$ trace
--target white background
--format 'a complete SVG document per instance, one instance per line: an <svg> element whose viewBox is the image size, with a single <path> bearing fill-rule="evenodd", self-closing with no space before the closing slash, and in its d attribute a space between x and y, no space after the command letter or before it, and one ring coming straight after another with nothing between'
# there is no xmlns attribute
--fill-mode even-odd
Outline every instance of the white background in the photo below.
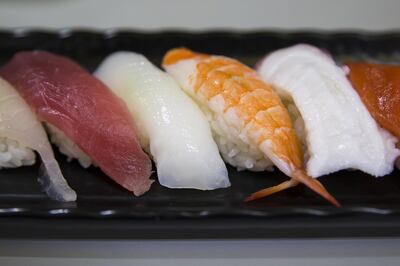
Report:
<svg viewBox="0 0 400 266"><path fill-rule="evenodd" d="M384 29L398 29L400 25L400 1L394 0L271 0L185 0L151 0L139 1L117 0L111 1L97 0L0 0L0 26L5 27L35 26L56 28L65 27L89 27L104 28L119 27L149 29L172 28L207 29L216 27L242 29L278 28L292 29L307 28L330 29L349 28L379 30Z"/></svg>
<svg viewBox="0 0 400 266"><path fill-rule="evenodd" d="M49 27L54 28L77 27L102 28L124 28L150 30L177 28L195 30L202 30L219 28L238 29L265 29L272 28L282 30L314 29L325 30L352 29L363 30L400 30L400 1L392 0L381 1L375 0L292 0L260 1L256 0L228 1L196 0L181 1L175 0L118 1L72 0L0 0L0 28L33 27ZM372 239L305 240L256 240L148 241L126 240L100 241L0 240L0 265L150 265L252 265L336 265L400 265L400 239Z"/></svg>

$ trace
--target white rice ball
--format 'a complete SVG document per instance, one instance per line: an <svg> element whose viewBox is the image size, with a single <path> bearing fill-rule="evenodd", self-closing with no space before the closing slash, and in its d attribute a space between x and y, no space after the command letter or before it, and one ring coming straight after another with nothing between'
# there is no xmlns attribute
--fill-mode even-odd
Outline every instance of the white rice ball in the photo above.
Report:
<svg viewBox="0 0 400 266"><path fill-rule="evenodd" d="M236 167L239 171L243 170L258 171L265 171L263 170L273 171L273 164L270 159L266 157L262 151L257 146L249 144L249 142L244 131L247 129L241 129L240 120L236 115L234 108L225 112L224 112L223 107L225 106L223 98L218 95L210 100L209 105L213 112L203 109L211 125L214 139L224 160L231 165Z"/></svg>
<svg viewBox="0 0 400 266"><path fill-rule="evenodd" d="M94 163L88 155L83 151L69 138L59 129L53 125L49 124L50 123L45 123L48 134L49 132L51 142L55 144L59 148L60 152L68 157L68 162L76 158L82 167L87 168L93 164L95 167Z"/></svg>
<svg viewBox="0 0 400 266"><path fill-rule="evenodd" d="M20 144L18 141L10 139L6 137L0 137L0 168L16 168L16 167L32 165L35 163L35 154L33 150Z"/></svg>

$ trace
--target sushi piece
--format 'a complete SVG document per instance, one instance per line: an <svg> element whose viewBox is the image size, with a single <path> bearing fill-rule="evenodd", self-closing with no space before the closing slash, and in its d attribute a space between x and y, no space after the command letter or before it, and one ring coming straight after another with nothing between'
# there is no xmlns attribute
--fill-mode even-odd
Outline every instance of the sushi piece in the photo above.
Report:
<svg viewBox="0 0 400 266"><path fill-rule="evenodd" d="M348 78L356 90L370 113L378 123L382 127L387 130L399 140L400 138L400 66L396 65L392 65L358 62L351 62L346 64L345 70L348 71ZM396 167L400 170L400 158L398 158L396 162Z"/></svg>
<svg viewBox="0 0 400 266"><path fill-rule="evenodd" d="M131 52L117 52L106 58L96 72L96 76L106 84L117 95L125 101L132 115L137 122L140 133L142 146L150 152L157 166L157 172L160 183L164 186L171 188L190 188L202 190L210 190L230 186L226 167L219 154L217 146L214 141L207 120L195 103L180 89L178 84L167 74L157 68L142 55Z"/></svg>
<svg viewBox="0 0 400 266"><path fill-rule="evenodd" d="M12 168L35 164L35 151L39 154L42 160L41 174L38 180L41 185L50 198L60 201L76 201L76 193L68 185L62 174L58 164L54 157L53 152L45 131L43 127L28 105L8 82L0 78L0 168Z"/></svg>
<svg viewBox="0 0 400 266"><path fill-rule="evenodd" d="M344 169L358 169L374 176L384 176L392 171L395 158L399 155L399 151L395 147L395 138L378 126L347 79L344 70L337 66L331 57L317 48L307 45L298 45L279 50L268 55L259 65L258 72L265 81L272 84L283 100L289 107L298 130L302 136L304 146L307 150L307 173L314 178Z"/></svg>
<svg viewBox="0 0 400 266"><path fill-rule="evenodd" d="M292 179L277 186L263 190L250 196L247 200L257 199L296 185L301 182L334 204L339 206L339 204L318 181L308 176L303 168L303 161L301 147L287 111L279 97L270 86L261 80L255 71L235 60L221 56L215 56L195 53L185 48L178 48L170 51L164 56L163 63L164 68L173 76L187 93L196 101L206 114L210 121L216 141L225 160L232 165L242 169L258 171L267 169L273 164Z"/></svg>
<svg viewBox="0 0 400 266"><path fill-rule="evenodd" d="M399 139L400 137L400 66L396 65L387 65L371 63L355 62L346 63L346 68L348 71L348 78L359 95L365 106L377 122L384 128Z"/></svg>
<svg viewBox="0 0 400 266"><path fill-rule="evenodd" d="M134 122L123 102L116 96L102 83L70 59L43 51L34 51L32 52L20 52L15 55L10 62L0 69L0 75L14 86L33 109L41 120L45 121L49 126L55 144L61 145L60 151L65 153L69 156L77 158L84 153L84 158L79 158L81 163L86 161L86 167L89 163L88 158L98 165L102 171L123 187L138 196L148 191L153 181L149 179L151 172L151 162L147 155L143 152L138 142Z"/></svg>

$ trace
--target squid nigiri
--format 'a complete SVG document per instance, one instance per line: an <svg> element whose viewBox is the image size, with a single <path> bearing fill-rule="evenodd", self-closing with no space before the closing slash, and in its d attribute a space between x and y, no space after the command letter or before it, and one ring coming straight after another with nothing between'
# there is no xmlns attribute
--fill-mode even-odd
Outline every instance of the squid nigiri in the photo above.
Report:
<svg viewBox="0 0 400 266"><path fill-rule="evenodd" d="M340 205L319 182L307 175L303 167L303 161L301 147L286 109L278 96L270 86L261 80L255 71L235 60L226 57L201 54L196 53L184 48L170 50L164 57L163 66L178 82L187 93L192 96L207 115L210 121L216 141L225 160L231 164L242 169L257 170L265 170L273 164L292 179L277 186L253 194L246 200L251 200L265 196L295 185L301 182L337 206Z"/></svg>
<svg viewBox="0 0 400 266"><path fill-rule="evenodd" d="M127 190L131 191L137 196L143 194L149 189L152 182L149 178L151 173L151 161L141 148L138 142L134 122L123 102L116 96L101 82L91 75L72 60L43 51L36 51L32 52L19 52L0 70L0 74L15 87L37 114L39 118L49 124L51 129L50 134L58 134L55 143L62 146L61 153L68 150L67 155L75 157L84 154L86 159L79 161L89 163L87 157L98 165L102 171ZM69 143L73 143L72 149L65 149Z"/></svg>
<svg viewBox="0 0 400 266"><path fill-rule="evenodd" d="M230 184L225 164L219 154L217 146L212 138L211 131L207 120L195 103L181 90L176 82L167 74L157 68L142 55L131 52L117 52L106 58L96 72L96 76L125 101L138 124L142 146L151 153L156 163L158 177L161 184L170 188L191 188L203 190L209 190L228 187Z"/></svg>
<svg viewBox="0 0 400 266"><path fill-rule="evenodd" d="M62 174L58 164L54 157L52 149L44 129L39 121L28 105L8 82L0 78L0 168L10 168L31 165L35 162L35 155L34 151L38 152L42 160L42 170L43 172L38 181L43 187L46 193L53 199L61 201L76 201L76 193L68 185Z"/></svg>
<svg viewBox="0 0 400 266"><path fill-rule="evenodd" d="M395 158L399 155L399 151L395 147L395 138L378 126L347 79L343 69L337 66L332 58L315 47L307 45L297 45L292 47L279 50L268 55L259 65L258 72L265 81L273 85L279 94L292 110L293 116L296 120L297 128L302 132L304 145L307 150L307 173L313 177L317 177L344 169L358 169L375 176L384 176L392 171Z"/></svg>

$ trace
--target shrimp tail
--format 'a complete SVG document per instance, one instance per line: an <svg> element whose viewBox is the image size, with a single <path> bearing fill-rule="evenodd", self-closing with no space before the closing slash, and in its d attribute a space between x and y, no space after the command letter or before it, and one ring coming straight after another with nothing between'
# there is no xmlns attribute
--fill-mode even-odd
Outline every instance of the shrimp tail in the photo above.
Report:
<svg viewBox="0 0 400 266"><path fill-rule="evenodd" d="M295 186L299 184L300 182L294 179L290 179L290 180L283 182L278 185L272 187L266 188L251 194L250 196L245 199L245 202L249 202L255 200L265 197L287 189Z"/></svg>
<svg viewBox="0 0 400 266"><path fill-rule="evenodd" d="M297 185L301 182L330 202L337 207L341 206L339 202L332 196L318 180L314 179L306 174L304 170L298 169L293 172L293 178L280 184L279 185L264 189L254 193L244 200L247 202L265 197L270 195L284 190Z"/></svg>
<svg viewBox="0 0 400 266"><path fill-rule="evenodd" d="M339 202L331 195L319 181L307 175L305 171L301 169L296 169L293 173L293 178L299 181L307 186L315 192L336 206L339 207L341 206Z"/></svg>

